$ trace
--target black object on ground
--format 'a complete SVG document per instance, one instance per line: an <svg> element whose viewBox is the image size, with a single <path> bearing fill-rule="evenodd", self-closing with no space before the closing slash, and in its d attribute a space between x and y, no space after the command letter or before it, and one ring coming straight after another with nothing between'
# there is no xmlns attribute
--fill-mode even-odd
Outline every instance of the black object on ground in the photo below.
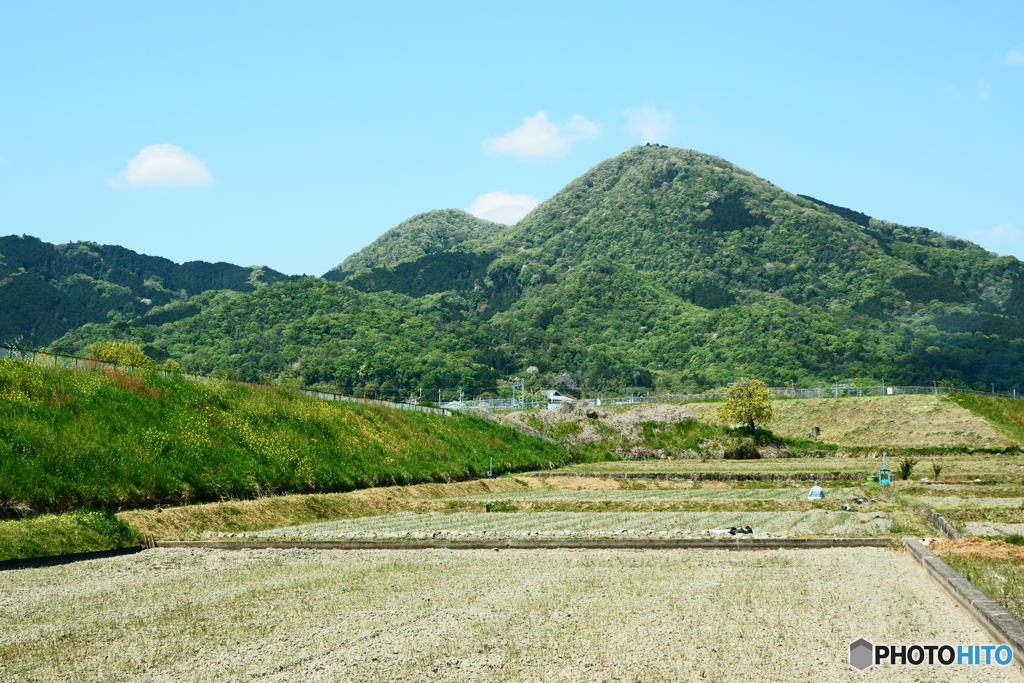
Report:
<svg viewBox="0 0 1024 683"><path fill-rule="evenodd" d="M858 497L854 497L854 502L859 505L868 505L873 503L874 501L870 499Z"/></svg>

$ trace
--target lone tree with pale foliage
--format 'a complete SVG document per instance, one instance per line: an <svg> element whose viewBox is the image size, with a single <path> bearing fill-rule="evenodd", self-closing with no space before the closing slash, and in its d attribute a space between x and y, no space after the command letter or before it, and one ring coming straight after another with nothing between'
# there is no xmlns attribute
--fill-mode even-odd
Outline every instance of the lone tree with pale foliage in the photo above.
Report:
<svg viewBox="0 0 1024 683"><path fill-rule="evenodd" d="M130 342L116 341L100 341L91 345L88 350L88 358L124 366L131 366L150 369L155 367L154 361L148 357L138 345Z"/></svg>
<svg viewBox="0 0 1024 683"><path fill-rule="evenodd" d="M718 406L717 411L718 416L721 420L733 423L739 422L745 424L752 432L758 424L765 424L771 420L773 415L770 403L770 391L762 381L744 378L728 388L724 402Z"/></svg>

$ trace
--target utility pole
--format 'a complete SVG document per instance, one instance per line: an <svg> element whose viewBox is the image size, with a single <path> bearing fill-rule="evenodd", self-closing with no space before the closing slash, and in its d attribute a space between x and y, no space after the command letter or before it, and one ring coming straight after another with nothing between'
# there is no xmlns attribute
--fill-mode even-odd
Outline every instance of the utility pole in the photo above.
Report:
<svg viewBox="0 0 1024 683"><path fill-rule="evenodd" d="M525 383L523 378L516 377L512 379L513 399L513 403L515 406L515 390L519 388L519 407L525 407Z"/></svg>

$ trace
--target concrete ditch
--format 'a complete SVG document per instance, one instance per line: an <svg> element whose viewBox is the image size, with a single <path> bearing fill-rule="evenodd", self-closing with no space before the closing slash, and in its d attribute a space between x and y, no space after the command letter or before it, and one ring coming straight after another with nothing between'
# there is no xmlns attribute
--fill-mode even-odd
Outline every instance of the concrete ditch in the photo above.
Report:
<svg viewBox="0 0 1024 683"><path fill-rule="evenodd" d="M933 528L950 539L956 541L961 540L961 535L945 518L942 514L925 507L916 507L911 508L920 515Z"/></svg>
<svg viewBox="0 0 1024 683"><path fill-rule="evenodd" d="M628 549L633 550L680 549L754 550L877 547L891 547L890 538L805 538L771 539L731 538L722 540L700 539L565 539L420 540L373 541L364 540L312 541L155 541L156 548L201 548L227 550L293 549L346 550L406 550L429 549L473 550L528 549Z"/></svg>
<svg viewBox="0 0 1024 683"><path fill-rule="evenodd" d="M1014 661L1024 669L1024 625L1014 617L1001 605L989 597L924 546L918 538L903 538L903 544L911 556L923 566L928 574L970 615L998 642L1009 646L1013 650Z"/></svg>

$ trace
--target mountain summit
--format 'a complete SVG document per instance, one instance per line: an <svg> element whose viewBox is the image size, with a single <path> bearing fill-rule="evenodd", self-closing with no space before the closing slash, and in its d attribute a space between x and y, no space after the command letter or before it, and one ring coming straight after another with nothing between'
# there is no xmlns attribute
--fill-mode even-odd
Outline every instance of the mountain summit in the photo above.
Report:
<svg viewBox="0 0 1024 683"><path fill-rule="evenodd" d="M304 381L317 386L391 393L442 388L493 392L499 380L535 367L538 382L568 374L576 384L593 389L705 387L748 375L776 384L856 379L910 384L946 380L963 385L1010 387L1024 379L1024 293L1018 260L989 253L970 243L925 229L902 226L787 191L722 159L688 150L649 145L633 148L592 168L508 229L452 210L419 215L400 225L327 275L343 283L324 289L322 280L291 281L209 305L191 318L151 331L189 367L199 370L243 368L245 378L299 363ZM266 313L247 298L275 298L276 322L288 339L280 343L261 330ZM61 347L69 350L111 330L99 329L65 338ZM379 355L388 348L409 354L396 360ZM210 339L208 330L219 330L224 340Z"/></svg>
<svg viewBox="0 0 1024 683"><path fill-rule="evenodd" d="M339 265L323 276L327 280L341 281L349 274L365 269L392 266L431 254L449 250L474 241L488 241L504 230L506 226L481 219L458 209L443 209L416 215L386 232L365 248L347 258Z"/></svg>

